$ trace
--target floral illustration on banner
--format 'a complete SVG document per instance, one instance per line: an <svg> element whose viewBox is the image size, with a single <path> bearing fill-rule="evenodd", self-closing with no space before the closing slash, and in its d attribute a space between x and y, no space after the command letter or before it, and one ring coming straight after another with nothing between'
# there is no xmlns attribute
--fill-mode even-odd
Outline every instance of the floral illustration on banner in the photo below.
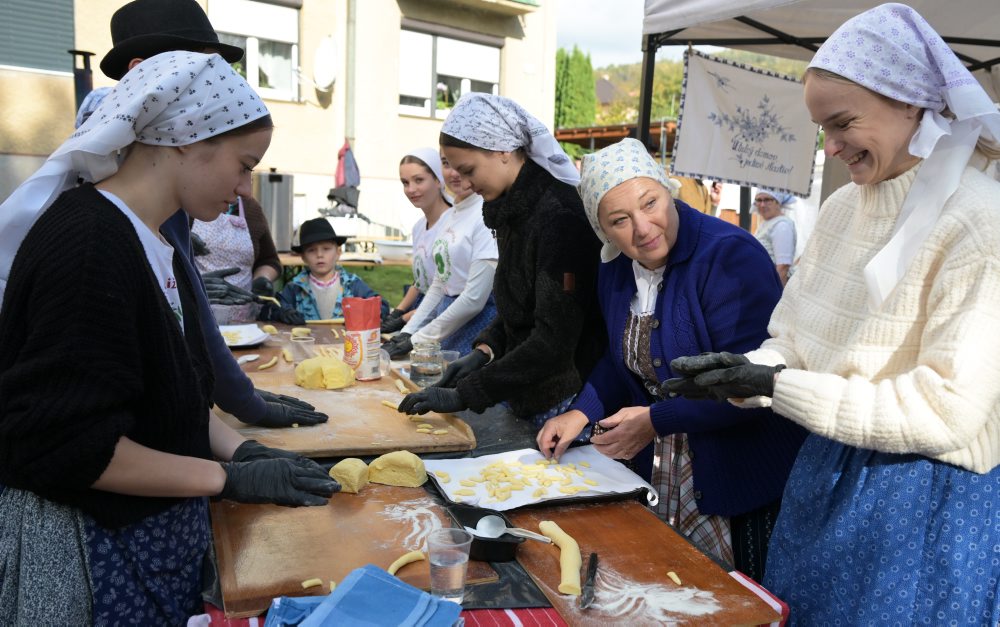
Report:
<svg viewBox="0 0 1000 627"><path fill-rule="evenodd" d="M780 118L774 111L769 97L765 94L757 106L757 116L752 109L736 106L736 115L732 116L727 113L710 112L707 118L719 128L727 128L733 134L731 147L735 158L741 167L761 167L773 171L791 171L791 167L782 166L774 163L778 156L765 151L759 146L762 142L776 136L782 142L788 143L797 141L794 133L782 124ZM769 166L759 163L761 159L772 162Z"/></svg>

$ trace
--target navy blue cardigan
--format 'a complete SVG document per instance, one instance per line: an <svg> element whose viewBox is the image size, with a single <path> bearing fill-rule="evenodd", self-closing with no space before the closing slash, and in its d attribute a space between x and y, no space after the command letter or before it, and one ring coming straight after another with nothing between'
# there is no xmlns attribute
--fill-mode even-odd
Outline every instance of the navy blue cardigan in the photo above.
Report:
<svg viewBox="0 0 1000 627"><path fill-rule="evenodd" d="M806 431L767 409L739 409L727 403L676 398L654 402L639 380L624 364L622 341L631 301L637 291L631 260L621 255L600 268L598 283L599 299L609 338L609 348L592 373L573 406L594 422L613 414L625 406L649 406L653 425L658 434L687 433L693 459L694 483L700 513L730 516L748 512L779 499ZM774 266L764 248L748 233L721 220L699 213L677 200L679 223L677 240L669 255L655 310L657 326L652 332L651 355L659 381L675 376L668 367L672 358L709 351L743 353L759 347L768 336L766 326L782 291ZM652 445L636 458L642 472L650 476Z"/></svg>

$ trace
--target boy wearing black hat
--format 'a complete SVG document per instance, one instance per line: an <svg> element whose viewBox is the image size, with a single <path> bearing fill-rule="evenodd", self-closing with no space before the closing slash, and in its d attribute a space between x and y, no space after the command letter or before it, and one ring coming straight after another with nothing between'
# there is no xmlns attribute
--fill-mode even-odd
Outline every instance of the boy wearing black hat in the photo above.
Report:
<svg viewBox="0 0 1000 627"><path fill-rule="evenodd" d="M341 254L341 247L347 240L347 236L339 236L325 218L316 218L302 223L299 233L299 244L292 247L302 258L307 268L288 282L278 297L283 307L293 307L308 320L336 318L344 316L341 304L344 297L356 297L367 298L378 296L360 277L347 271L337 263ZM385 318L389 312L388 303L383 299L381 305L381 318Z"/></svg>

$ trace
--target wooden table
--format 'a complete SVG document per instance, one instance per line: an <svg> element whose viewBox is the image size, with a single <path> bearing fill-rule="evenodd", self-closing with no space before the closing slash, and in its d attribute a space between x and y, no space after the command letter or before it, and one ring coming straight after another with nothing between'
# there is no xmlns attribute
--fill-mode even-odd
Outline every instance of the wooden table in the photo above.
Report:
<svg viewBox="0 0 1000 627"><path fill-rule="evenodd" d="M585 569L590 552L597 552L599 559L595 599L588 610L580 610L578 597L559 594L560 571L558 546L526 541L518 550L517 559L564 619L571 625L658 625L669 624L758 625L780 620L780 615L643 506L632 500L611 503L569 505L520 509L506 512L516 526L536 531L541 520L552 520L579 543ZM678 586L666 574L672 570L683 582Z"/></svg>
<svg viewBox="0 0 1000 627"><path fill-rule="evenodd" d="M295 428L272 429L245 424L230 414L217 410L222 420L246 436L268 446L290 450L311 457L325 457L370 456L398 450L407 450L417 453L468 451L476 447L475 435L467 423L452 414L426 414L417 423L381 402L398 403L403 397L393 380L402 379L411 391L420 389L396 373L374 381L361 381L341 390L307 390L294 384L294 366L280 358L275 366L262 371L257 368L278 354L288 342L290 325L275 325L279 330L278 339L272 339L257 347L234 350L234 355L258 354L260 358L241 367L259 389L292 396L310 403L330 417L326 423ZM343 340L334 338L332 332L342 335L343 325L308 325L316 339L316 347L342 347ZM419 433L415 430L420 423L430 424L434 430L445 430L446 434Z"/></svg>
<svg viewBox="0 0 1000 627"><path fill-rule="evenodd" d="M439 504L424 489L369 484L358 494L336 493L325 507L286 508L274 505L249 505L223 501L211 503L211 515L220 582L226 615L230 617L257 615L265 611L274 597L329 594L329 581L340 583L353 570L370 563L386 569L398 557L412 550L426 550L426 537L432 530L450 526L450 519ZM402 567L397 574L404 581L425 590L430 586L429 562L419 561ZM487 563L471 561L467 581L472 584L497 580L497 574ZM304 589L301 582L319 577L322 586Z"/></svg>

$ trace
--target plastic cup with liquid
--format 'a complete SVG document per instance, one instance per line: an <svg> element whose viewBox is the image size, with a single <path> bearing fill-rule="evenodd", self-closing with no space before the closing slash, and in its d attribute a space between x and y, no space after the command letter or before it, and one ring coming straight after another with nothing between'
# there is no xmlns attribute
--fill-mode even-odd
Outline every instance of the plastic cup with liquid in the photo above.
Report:
<svg viewBox="0 0 1000 627"><path fill-rule="evenodd" d="M434 530L427 539L430 566L431 586L431 594L456 603L461 603L464 597L464 593L470 549L473 536L465 530L456 528Z"/></svg>

